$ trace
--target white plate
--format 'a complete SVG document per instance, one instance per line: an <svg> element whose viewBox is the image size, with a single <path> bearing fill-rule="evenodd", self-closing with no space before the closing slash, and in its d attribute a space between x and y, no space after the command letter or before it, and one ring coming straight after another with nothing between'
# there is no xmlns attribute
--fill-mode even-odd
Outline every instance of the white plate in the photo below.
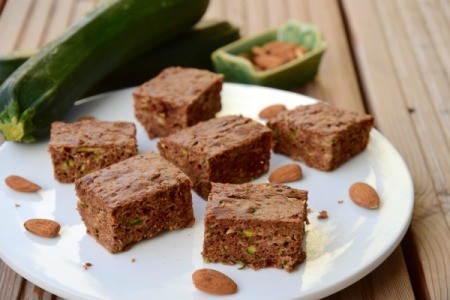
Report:
<svg viewBox="0 0 450 300"><path fill-rule="evenodd" d="M321 298L344 288L366 275L382 262L398 245L409 225L413 207L413 188L410 175L402 159L390 143L377 130L372 130L370 142L366 150L333 172L321 172L302 165L305 178L289 186L309 190L310 222L305 243L308 258L294 273L272 268L255 271L250 269L238 270L238 266L204 263L201 255L203 236L203 216L206 202L195 194L193 199L196 223L193 228L163 233L153 239L141 242L122 254L111 255L84 232L85 228L76 210L76 198L73 184L60 184L54 180L46 141L30 145L6 142L0 148L0 257L19 274L46 290L63 297L77 299L206 299L213 297L196 290L191 281L193 271L200 268L212 268L228 274L239 286L238 293L226 299L270 299ZM289 108L316 101L298 94L266 88L226 83L222 94L223 109L219 115L242 114L256 119L260 109L274 103L285 103ZM82 116L93 116L100 120L126 120L136 122L138 129L137 135L140 152L157 151L155 139L151 142L133 116L131 88L94 97L95 101L84 101L72 109L65 120L73 121ZM377 188L382 202L380 208L372 211L356 206L348 197L348 187L356 181L366 182ZM47 218L57 220L62 226L60 237L53 239L40 238L25 231L22 225L29 218ZM42 190L36 194L15 193L5 185L3 179L12 174L21 175L42 186ZM269 172L284 164L293 162L288 157L273 154ZM319 220L315 217L320 210L328 210L328 220ZM85 261L94 265L88 270L83 269ZM254 182L267 182L267 174ZM341 205L337 200L345 200Z"/></svg>

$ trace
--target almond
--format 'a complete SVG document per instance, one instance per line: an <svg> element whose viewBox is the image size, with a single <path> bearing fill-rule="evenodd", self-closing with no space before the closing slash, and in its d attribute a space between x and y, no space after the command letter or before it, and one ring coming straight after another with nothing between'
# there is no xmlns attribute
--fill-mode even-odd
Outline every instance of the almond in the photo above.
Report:
<svg viewBox="0 0 450 300"><path fill-rule="evenodd" d="M275 170L270 174L269 178L269 182L272 183L284 183L299 180L303 177L302 170L299 164L289 164L281 167Z"/></svg>
<svg viewBox="0 0 450 300"><path fill-rule="evenodd" d="M352 201L358 205L362 207L370 209L374 209L378 207L380 203L379 197L375 189L369 185L365 183L361 182L357 182L352 185L349 190L349 194Z"/></svg>
<svg viewBox="0 0 450 300"><path fill-rule="evenodd" d="M281 65L285 62L283 59L277 56L264 54L265 55L259 55L254 58L255 64L257 65L263 69L271 69Z"/></svg>
<svg viewBox="0 0 450 300"><path fill-rule="evenodd" d="M27 221L24 224L25 229L30 232L39 236L49 238L53 238L57 236L59 232L60 228L60 224L52 220L44 219L31 219Z"/></svg>
<svg viewBox="0 0 450 300"><path fill-rule="evenodd" d="M42 188L38 185L27 180L22 177L14 175L11 175L5 179L5 183L12 189L16 191L23 192L35 192L41 189Z"/></svg>
<svg viewBox="0 0 450 300"><path fill-rule="evenodd" d="M209 269L201 269L194 272L192 276L193 283L196 288L206 293L218 295L225 295L232 294L236 293L237 289L237 285L231 278L224 274L215 270Z"/></svg>
<svg viewBox="0 0 450 300"><path fill-rule="evenodd" d="M260 111L259 116L260 118L265 119L269 119L275 117L279 113L286 110L287 109L285 105L280 104L276 104L267 107Z"/></svg>

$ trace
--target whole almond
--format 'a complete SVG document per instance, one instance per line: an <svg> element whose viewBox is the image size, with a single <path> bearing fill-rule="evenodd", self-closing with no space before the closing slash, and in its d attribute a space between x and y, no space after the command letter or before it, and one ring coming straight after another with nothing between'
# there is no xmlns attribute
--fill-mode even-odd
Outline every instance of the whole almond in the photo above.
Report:
<svg viewBox="0 0 450 300"><path fill-rule="evenodd" d="M59 232L60 228L60 224L52 220L44 219L31 219L27 221L24 224L25 229L30 232L39 236L49 238L53 238L57 236Z"/></svg>
<svg viewBox="0 0 450 300"><path fill-rule="evenodd" d="M255 64L265 70L274 68L283 64L285 61L281 58L277 56L264 54L265 55L259 55L254 58Z"/></svg>
<svg viewBox="0 0 450 300"><path fill-rule="evenodd" d="M375 209L379 207L380 201L379 197L375 189L369 185L365 183L361 182L357 182L352 185L349 190L349 194L352 201L358 205L362 207L370 209Z"/></svg>
<svg viewBox="0 0 450 300"><path fill-rule="evenodd" d="M16 191L23 192L35 192L41 189L42 188L38 185L25 179L22 177L14 175L11 175L5 179L5 183L12 189Z"/></svg>
<svg viewBox="0 0 450 300"><path fill-rule="evenodd" d="M284 183L299 180L303 177L302 170L299 164L289 164L278 168L271 173L269 177L269 182L272 183Z"/></svg>
<svg viewBox="0 0 450 300"><path fill-rule="evenodd" d="M274 117L280 113L281 112L286 110L287 109L285 105L281 104L275 104L265 108L259 112L259 117L263 119L269 119Z"/></svg>
<svg viewBox="0 0 450 300"><path fill-rule="evenodd" d="M237 285L231 278L224 274L215 270L209 269L201 269L194 272L192 276L193 283L196 288L202 291L210 294L221 295L227 295L236 293L237 289Z"/></svg>

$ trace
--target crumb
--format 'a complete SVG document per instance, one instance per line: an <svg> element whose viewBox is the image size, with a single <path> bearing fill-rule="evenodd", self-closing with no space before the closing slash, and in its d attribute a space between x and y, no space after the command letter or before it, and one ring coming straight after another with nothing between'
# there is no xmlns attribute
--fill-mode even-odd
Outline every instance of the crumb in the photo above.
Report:
<svg viewBox="0 0 450 300"><path fill-rule="evenodd" d="M95 117L89 116L83 116L85 117L81 117L77 119L77 122L82 121L91 121L96 120Z"/></svg>
<svg viewBox="0 0 450 300"><path fill-rule="evenodd" d="M16 208L19 208L21 205L17 203L15 205Z"/></svg>
<svg viewBox="0 0 450 300"><path fill-rule="evenodd" d="M326 219L328 218L328 214L326 210L321 210L323 211L320 211L317 217L319 219Z"/></svg>
<svg viewBox="0 0 450 300"><path fill-rule="evenodd" d="M92 268L92 263L88 262L87 262L83 264L83 268L86 270L88 270L91 266Z"/></svg>
<svg viewBox="0 0 450 300"><path fill-rule="evenodd" d="M345 201L342 200L338 200L338 203L341 204Z"/></svg>
<svg viewBox="0 0 450 300"><path fill-rule="evenodd" d="M135 263L136 261L135 257L134 259L133 257L131 260L132 263Z"/></svg>
<svg viewBox="0 0 450 300"><path fill-rule="evenodd" d="M312 211L312 209L308 207L307 209L307 213L311 213Z"/></svg>

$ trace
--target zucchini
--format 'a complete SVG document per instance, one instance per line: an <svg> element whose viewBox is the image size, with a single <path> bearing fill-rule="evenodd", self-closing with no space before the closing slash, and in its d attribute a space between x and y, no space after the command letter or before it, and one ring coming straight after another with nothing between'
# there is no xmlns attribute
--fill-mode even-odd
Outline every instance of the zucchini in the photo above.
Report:
<svg viewBox="0 0 450 300"><path fill-rule="evenodd" d="M163 44L135 58L119 67L98 83L86 94L86 96L93 95L110 90L139 85L158 74L165 68L172 66L192 67L213 70L211 58L211 54L218 48L239 39L239 29L225 21L207 20L203 20L197 24L190 30Z"/></svg>
<svg viewBox="0 0 450 300"><path fill-rule="evenodd" d="M31 56L35 54L39 50L32 50L28 51L14 51L9 53L5 55L0 56L0 85L18 68Z"/></svg>
<svg viewBox="0 0 450 300"><path fill-rule="evenodd" d="M209 0L110 0L102 2L97 8L67 30L64 34L21 65L0 87L0 128L6 140L25 142L31 142L48 134L51 123L60 118L69 110L75 101L83 95L96 82L121 64L182 32L199 20L206 10Z"/></svg>
<svg viewBox="0 0 450 300"><path fill-rule="evenodd" d="M202 20L188 31L140 55L121 65L93 86L83 97L92 95L111 90L138 85L152 77L156 76L162 69L171 66L193 67L203 69L213 70L212 63L210 57L213 51L223 46L236 40L240 37L238 28L225 21L213 20ZM4 56L0 56L0 85L12 73L32 55L39 50L26 52L20 51L12 52Z"/></svg>

